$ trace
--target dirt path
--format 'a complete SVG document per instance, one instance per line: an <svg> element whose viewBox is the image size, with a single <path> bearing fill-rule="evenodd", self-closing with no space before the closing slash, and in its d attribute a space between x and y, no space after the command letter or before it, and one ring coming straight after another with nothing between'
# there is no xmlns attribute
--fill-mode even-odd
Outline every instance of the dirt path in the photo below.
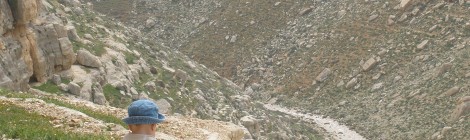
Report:
<svg viewBox="0 0 470 140"><path fill-rule="evenodd" d="M295 110L290 109L286 108L276 105L269 104L265 104L264 107L269 110L282 112L289 115L303 119L306 121L312 121L314 122L319 126L325 129L334 139L341 140L366 140L366 139L354 131L351 130L346 126L340 124L336 121L329 118L324 118L321 116L313 114L305 114L299 113Z"/></svg>

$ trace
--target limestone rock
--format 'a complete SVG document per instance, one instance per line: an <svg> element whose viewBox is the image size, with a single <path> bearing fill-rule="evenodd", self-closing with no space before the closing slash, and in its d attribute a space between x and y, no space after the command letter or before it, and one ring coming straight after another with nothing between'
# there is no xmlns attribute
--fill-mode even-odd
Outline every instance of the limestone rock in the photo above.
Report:
<svg viewBox="0 0 470 140"><path fill-rule="evenodd" d="M76 95L80 95L80 93L81 87L77 84L73 82L72 82L68 84L68 89L70 93Z"/></svg>
<svg viewBox="0 0 470 140"><path fill-rule="evenodd" d="M174 72L174 77L178 78L180 81L184 83L185 82L188 80L189 80L190 77L189 76L185 71L178 69Z"/></svg>
<svg viewBox="0 0 470 140"><path fill-rule="evenodd" d="M371 15L368 19L369 22L374 20L380 15L376 14L373 14L375 15Z"/></svg>
<svg viewBox="0 0 470 140"><path fill-rule="evenodd" d="M231 35L230 43L232 43L236 42L237 38L237 35L233 35L232 37Z"/></svg>
<svg viewBox="0 0 470 140"><path fill-rule="evenodd" d="M451 68L452 70L453 65L450 63L446 63L442 65L437 71L434 76L434 77L438 77L449 71Z"/></svg>
<svg viewBox="0 0 470 140"><path fill-rule="evenodd" d="M311 12L312 12L313 8L311 7L306 7L308 8L303 8L299 13L298 15L302 16L307 14Z"/></svg>
<svg viewBox="0 0 470 140"><path fill-rule="evenodd" d="M75 54L73 51L73 46L69 39L65 37L58 39L60 46L62 57L62 63L57 63L55 67L56 67L56 71L66 70L71 68L71 66L75 61L76 59ZM60 69L57 69L58 68L57 66L60 66ZM59 57L58 59L60 59Z"/></svg>
<svg viewBox="0 0 470 140"><path fill-rule="evenodd" d="M134 95L138 95L139 94L137 90L133 87L131 87L130 90L131 94Z"/></svg>
<svg viewBox="0 0 470 140"><path fill-rule="evenodd" d="M171 114L171 107L172 107L170 103L166 100L164 99L160 99L155 102L158 107L159 107L159 111L164 114Z"/></svg>
<svg viewBox="0 0 470 140"><path fill-rule="evenodd" d="M67 33L69 39L73 41L81 41L81 40L78 34L77 33L76 28L74 26L68 25L69 26L65 26Z"/></svg>
<svg viewBox="0 0 470 140"><path fill-rule="evenodd" d="M332 71L328 68L326 68L314 79L317 81L322 82L326 80L331 72Z"/></svg>
<svg viewBox="0 0 470 140"><path fill-rule="evenodd" d="M55 74L53 75L51 80L53 84L57 85L61 84L61 79L60 75Z"/></svg>
<svg viewBox="0 0 470 140"><path fill-rule="evenodd" d="M456 86L452 88L443 93L442 95L447 96L452 96L459 92L460 91L460 87Z"/></svg>
<svg viewBox="0 0 470 140"><path fill-rule="evenodd" d="M338 18L342 18L345 14L346 16L346 10L342 10L340 11L339 11L337 15L338 15Z"/></svg>
<svg viewBox="0 0 470 140"><path fill-rule="evenodd" d="M32 47L31 54L34 65L34 77L40 82L45 82L53 73L64 70L69 69L74 61L75 61L75 57L73 51L72 46L68 38L59 38L57 33L53 24L48 24L43 26L34 26L35 30L35 38L37 45Z"/></svg>
<svg viewBox="0 0 470 140"><path fill-rule="evenodd" d="M75 7L79 7L81 4L79 0L60 0L58 1L66 6Z"/></svg>
<svg viewBox="0 0 470 140"><path fill-rule="evenodd" d="M253 138L256 139L260 136L260 126L258 120L257 120L251 116L245 116L240 119L241 124L246 128L247 128L250 133L251 133Z"/></svg>
<svg viewBox="0 0 470 140"><path fill-rule="evenodd" d="M383 83L376 83L378 84L374 84L371 89L371 91L375 91L382 88L383 87Z"/></svg>
<svg viewBox="0 0 470 140"><path fill-rule="evenodd" d="M403 9L409 6L410 5L412 0L401 0L400 7L402 9Z"/></svg>
<svg viewBox="0 0 470 140"><path fill-rule="evenodd" d="M348 89L354 87L357 83L358 82L357 78L355 78L351 79L348 83L347 81L346 88Z"/></svg>
<svg viewBox="0 0 470 140"><path fill-rule="evenodd" d="M377 60L373 57L372 57L366 61L362 66L362 68L364 71L368 71L377 64Z"/></svg>
<svg viewBox="0 0 470 140"><path fill-rule="evenodd" d="M82 49L77 52L77 62L82 65L90 67L97 68L102 66L102 64L98 57L90 53L89 51Z"/></svg>
<svg viewBox="0 0 470 140"><path fill-rule="evenodd" d="M395 22L395 20L396 16L394 15L390 15L387 20L387 25L389 26L394 24Z"/></svg>
<svg viewBox="0 0 470 140"><path fill-rule="evenodd" d="M430 40L426 40L422 41L419 45L418 43L417 48L419 50L425 49L424 48L427 44L429 41Z"/></svg>
<svg viewBox="0 0 470 140"><path fill-rule="evenodd" d="M10 9L9 5L7 1L1 0L0 3L0 35L2 35L8 30L12 29L13 27L13 25L14 19ZM0 46L2 46L1 44Z"/></svg>
<svg viewBox="0 0 470 140"><path fill-rule="evenodd" d="M459 104L457 106L453 111L450 118L451 121L457 121L460 117L469 113L470 111L470 96L464 96L466 97L462 97L457 103Z"/></svg>
<svg viewBox="0 0 470 140"><path fill-rule="evenodd" d="M398 20L398 22L402 22L406 20L408 17L408 13L403 13Z"/></svg>
<svg viewBox="0 0 470 140"><path fill-rule="evenodd" d="M24 47L18 42L14 40L10 35L6 37L0 38L0 42L3 40L5 44L9 44L9 47L5 48L4 50L0 50L0 87L7 88L13 90L27 90L29 87L28 83L29 83L30 78L33 74L32 61L29 55L24 53L30 51L29 47ZM22 53L17 53L20 51Z"/></svg>
<svg viewBox="0 0 470 140"><path fill-rule="evenodd" d="M32 20L36 19L36 18L38 15L38 10L39 10L38 6L40 6L41 2L40 0L15 0L15 3L12 3L10 4L12 13L15 20L15 23L23 25L28 23Z"/></svg>
<svg viewBox="0 0 470 140"><path fill-rule="evenodd" d="M68 90L68 85L67 85L63 83L59 84L58 86L61 91L67 92Z"/></svg>
<svg viewBox="0 0 470 140"><path fill-rule="evenodd" d="M96 83L92 88L93 94L93 98L92 98L94 103L101 105L106 105L107 103L106 97L104 95L101 85L98 84L100 83Z"/></svg>
<svg viewBox="0 0 470 140"><path fill-rule="evenodd" d="M61 24L53 24L55 30L58 36L58 38L61 38L68 37L68 35L67 30L65 26Z"/></svg>
<svg viewBox="0 0 470 140"><path fill-rule="evenodd" d="M84 34L84 38L89 40L93 40L95 38L90 34Z"/></svg>

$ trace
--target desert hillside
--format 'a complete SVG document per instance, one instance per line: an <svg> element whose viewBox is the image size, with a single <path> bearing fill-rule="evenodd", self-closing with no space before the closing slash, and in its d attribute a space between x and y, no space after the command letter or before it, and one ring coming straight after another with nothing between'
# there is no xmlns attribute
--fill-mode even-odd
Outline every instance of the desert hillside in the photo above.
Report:
<svg viewBox="0 0 470 140"><path fill-rule="evenodd" d="M0 113L0 125L7 125L9 129L0 129L0 139L28 139L35 137L66 139L80 139L86 137L97 139L118 139L127 132L125 125L119 120L125 116L125 108L133 100L145 98L154 100L171 119L160 126L159 139L282 139L446 139L453 140L470 139L470 65L470 0L300 0L295 1L283 0L166 0L0 0ZM24 132L25 123L34 121L47 127L38 131ZM32 116L22 120L19 116Z"/></svg>
<svg viewBox="0 0 470 140"><path fill-rule="evenodd" d="M108 5L117 3L104 1L91 1L97 11L138 29L147 36L183 53L192 59L215 71L220 75L232 81L245 90L255 92L252 97L259 101L264 101L331 117L345 124L369 139L468 139L470 135L466 131L470 127L468 121L469 104L467 100L469 95L470 59L470 0L345 0L341 1L307 0L292 1L250 0L233 1L227 0L214 1L210 0L192 1L183 0L163 1L155 1L139 0L128 3L129 7L111 10Z"/></svg>
<svg viewBox="0 0 470 140"><path fill-rule="evenodd" d="M74 0L0 0L0 79L2 119L1 125L6 127L0 130L1 139L30 139L34 137L41 139L81 139L88 137L95 139L118 139L127 132L126 127L121 121L125 114L125 109L132 100L147 98L155 101L163 113L170 117L167 123L161 125L162 131L159 131L159 138L164 139L307 139L331 139L336 134L327 134L323 128L317 126L314 122L300 118L281 117L284 113L264 108L265 103L253 99L254 92L245 91L236 84L163 43L148 37L138 29L122 23L115 19L93 10L94 4L86 1ZM40 121L37 125L42 126L39 131L22 131L32 121ZM20 116L33 116L23 120ZM102 110L114 110L109 112ZM33 130L37 127L27 129Z"/></svg>

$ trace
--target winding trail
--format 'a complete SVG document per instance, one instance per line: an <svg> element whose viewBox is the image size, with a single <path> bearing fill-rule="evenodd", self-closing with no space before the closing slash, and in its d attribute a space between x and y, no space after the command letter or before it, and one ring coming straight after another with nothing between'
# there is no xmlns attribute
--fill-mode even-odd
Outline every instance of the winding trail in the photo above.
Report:
<svg viewBox="0 0 470 140"><path fill-rule="evenodd" d="M268 104L264 104L264 107L269 110L282 112L289 115L300 118L306 121L312 121L316 123L319 126L325 129L334 139L341 140L367 140L362 136L357 133L357 132L350 130L347 126L339 124L338 122L332 119L328 118L323 118L322 116L311 114L305 114L299 113L295 110L290 109L286 108L276 105Z"/></svg>

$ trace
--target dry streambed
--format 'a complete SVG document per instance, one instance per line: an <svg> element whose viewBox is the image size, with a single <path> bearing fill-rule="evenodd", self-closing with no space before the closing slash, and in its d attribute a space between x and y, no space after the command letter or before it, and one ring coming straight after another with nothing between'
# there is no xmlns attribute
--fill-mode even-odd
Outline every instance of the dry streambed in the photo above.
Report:
<svg viewBox="0 0 470 140"><path fill-rule="evenodd" d="M347 126L339 124L339 122L329 118L325 118L319 115L311 114L305 114L299 113L295 110L290 109L286 108L276 105L269 104L265 104L264 107L269 110L273 111L277 111L296 117L300 118L306 121L311 121L315 122L318 126L326 130L334 139L343 140L365 140L365 138L357 133L357 132L350 130Z"/></svg>

